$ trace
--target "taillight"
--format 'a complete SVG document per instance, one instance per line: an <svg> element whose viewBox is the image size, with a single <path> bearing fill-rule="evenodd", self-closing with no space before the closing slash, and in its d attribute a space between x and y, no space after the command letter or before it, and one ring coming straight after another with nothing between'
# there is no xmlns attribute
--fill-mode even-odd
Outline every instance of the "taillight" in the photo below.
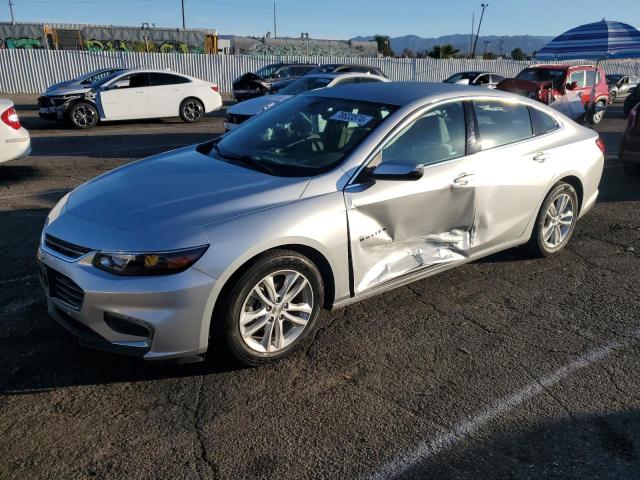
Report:
<svg viewBox="0 0 640 480"><path fill-rule="evenodd" d="M212 85L211 88L214 92L219 93L219 89L218 85Z"/></svg>
<svg viewBox="0 0 640 480"><path fill-rule="evenodd" d="M0 117L3 123L16 130L21 128L18 115L13 106L10 107L1 114Z"/></svg>
<svg viewBox="0 0 640 480"><path fill-rule="evenodd" d="M596 144L601 151L604 156L605 154L605 144L602 138L598 137L596 140Z"/></svg>

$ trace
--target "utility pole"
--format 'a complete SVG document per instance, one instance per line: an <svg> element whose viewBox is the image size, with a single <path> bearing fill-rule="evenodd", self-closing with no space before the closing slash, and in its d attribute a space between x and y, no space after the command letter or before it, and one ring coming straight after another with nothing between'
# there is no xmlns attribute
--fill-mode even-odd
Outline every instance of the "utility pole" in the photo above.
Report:
<svg viewBox="0 0 640 480"><path fill-rule="evenodd" d="M13 4L12 0L8 0L8 5L10 10L11 18L11 24L15 24L15 22L13 8L14 2Z"/></svg>
<svg viewBox="0 0 640 480"><path fill-rule="evenodd" d="M481 5L482 9L481 16L479 22L478 28L473 48L471 57L474 58L480 31L481 26L485 10L489 5L489 3L482 3Z"/></svg>
<svg viewBox="0 0 640 480"><path fill-rule="evenodd" d="M472 25L470 38L469 51L469 57L471 58L472 51L474 38L475 26L475 12L472 12Z"/></svg>
<svg viewBox="0 0 640 480"><path fill-rule="evenodd" d="M185 23L185 13L184 4L184 0L181 0L182 21L182 26L183 30L186 28Z"/></svg>
<svg viewBox="0 0 640 480"><path fill-rule="evenodd" d="M504 41L504 36L502 36L500 40L499 47L499 56L502 57Z"/></svg>
<svg viewBox="0 0 640 480"><path fill-rule="evenodd" d="M273 20L274 34L274 38L277 38L277 32L276 13L276 3L274 0L273 7Z"/></svg>

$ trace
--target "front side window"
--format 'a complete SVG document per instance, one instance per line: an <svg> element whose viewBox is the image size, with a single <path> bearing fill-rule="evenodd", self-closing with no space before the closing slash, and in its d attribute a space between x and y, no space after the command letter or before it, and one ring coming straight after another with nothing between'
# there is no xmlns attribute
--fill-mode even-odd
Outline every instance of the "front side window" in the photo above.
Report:
<svg viewBox="0 0 640 480"><path fill-rule="evenodd" d="M478 74L477 72L464 72L456 74L455 74L445 80L444 79L444 83L455 83L462 80L468 80L470 81L474 79Z"/></svg>
<svg viewBox="0 0 640 480"><path fill-rule="evenodd" d="M464 107L462 102L451 102L429 111L417 120L405 128L388 144L384 147L376 161L382 163L390 161L396 163L407 163L413 165L430 165L465 156L466 132Z"/></svg>
<svg viewBox="0 0 640 480"><path fill-rule="evenodd" d="M585 72L583 71L575 71L570 74L569 78L568 83L577 83L579 89L580 88L584 88L585 86Z"/></svg>
<svg viewBox="0 0 640 480"><path fill-rule="evenodd" d="M474 83L478 84L479 85L488 84L489 82L489 75L482 75L478 77Z"/></svg>
<svg viewBox="0 0 640 480"><path fill-rule="evenodd" d="M521 104L496 101L481 101L477 100L473 102L474 104L478 127L478 132L480 140L480 146L483 150L523 140L532 137L533 133L529 112L527 107Z"/></svg>
<svg viewBox="0 0 640 480"><path fill-rule="evenodd" d="M328 171L343 162L359 144L398 107L391 105L308 95L300 95L280 104L230 132L213 145L211 155L216 158L270 173L279 176L312 176Z"/></svg>

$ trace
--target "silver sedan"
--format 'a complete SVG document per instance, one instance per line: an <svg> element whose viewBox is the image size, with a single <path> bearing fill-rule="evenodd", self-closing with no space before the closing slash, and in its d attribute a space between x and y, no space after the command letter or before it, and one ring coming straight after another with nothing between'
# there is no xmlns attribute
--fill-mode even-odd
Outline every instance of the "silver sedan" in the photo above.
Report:
<svg viewBox="0 0 640 480"><path fill-rule="evenodd" d="M51 315L88 346L154 359L184 357L195 360L214 345L227 349L243 363L254 365L281 359L313 338L321 309L339 307L509 248L524 245L541 257L557 254L568 244L578 220L595 205L603 166L604 146L598 135L538 102L506 93L445 84L374 83L308 92L279 105L216 140L162 154L121 167L84 184L62 199L48 216L38 252L38 263Z"/></svg>

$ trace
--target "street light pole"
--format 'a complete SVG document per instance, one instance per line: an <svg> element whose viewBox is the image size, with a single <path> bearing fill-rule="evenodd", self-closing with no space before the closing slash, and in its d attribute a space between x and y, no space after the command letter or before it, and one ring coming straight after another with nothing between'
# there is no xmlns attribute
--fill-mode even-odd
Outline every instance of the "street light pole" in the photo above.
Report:
<svg viewBox="0 0 640 480"><path fill-rule="evenodd" d="M481 16L479 21L478 28L472 52L471 58L474 58L475 56L476 49L480 31L481 26L485 10L489 5L489 3L482 3L481 5L482 9Z"/></svg>
<svg viewBox="0 0 640 480"><path fill-rule="evenodd" d="M181 0L182 21L182 26L183 30L186 28L185 23L185 13L184 4L184 0Z"/></svg>
<svg viewBox="0 0 640 480"><path fill-rule="evenodd" d="M9 10L10 8L11 20L11 24L15 24L14 14L13 9L13 4L12 0L9 0L8 2Z"/></svg>

